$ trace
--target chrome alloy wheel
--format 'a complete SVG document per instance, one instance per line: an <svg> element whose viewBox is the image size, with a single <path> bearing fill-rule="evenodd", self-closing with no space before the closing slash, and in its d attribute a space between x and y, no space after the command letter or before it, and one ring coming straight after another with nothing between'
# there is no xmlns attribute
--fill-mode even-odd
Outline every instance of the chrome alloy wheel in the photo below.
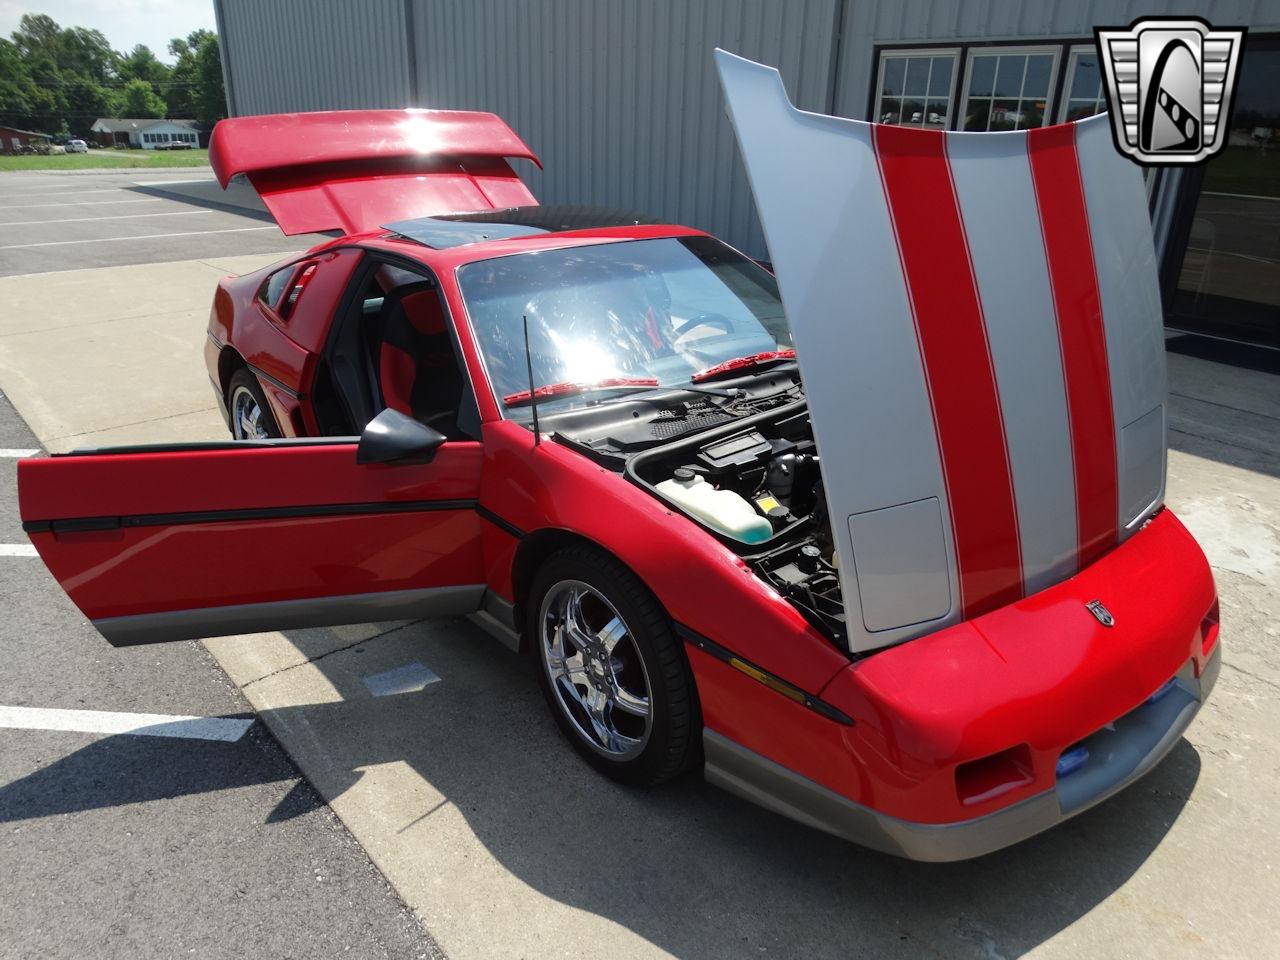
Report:
<svg viewBox="0 0 1280 960"><path fill-rule="evenodd" d="M593 750L612 760L628 759L642 752L652 729L652 689L640 652L624 621L609 601L588 584L573 579L555 583L544 597L539 616L541 658L558 705L580 736Z"/></svg>
<svg viewBox="0 0 1280 960"><path fill-rule="evenodd" d="M250 390L243 386L236 386L231 399L232 429L236 440L252 439L266 439L270 436L266 429L260 405Z"/></svg>

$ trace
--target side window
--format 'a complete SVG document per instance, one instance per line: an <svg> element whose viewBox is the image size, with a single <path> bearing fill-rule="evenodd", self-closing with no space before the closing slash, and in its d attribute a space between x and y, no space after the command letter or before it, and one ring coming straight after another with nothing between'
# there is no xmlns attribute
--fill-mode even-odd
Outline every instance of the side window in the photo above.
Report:
<svg viewBox="0 0 1280 960"><path fill-rule="evenodd" d="M479 416L474 394L438 280L428 272L373 259L356 280L349 307L330 343L326 358L337 392L343 400L357 429L383 409L395 409L443 433L450 440L479 439Z"/></svg>
<svg viewBox="0 0 1280 960"><path fill-rule="evenodd" d="M289 287L289 291L283 303L279 304L278 311L282 319L289 319L307 285L316 272L317 263L309 263L297 271Z"/></svg>
<svg viewBox="0 0 1280 960"><path fill-rule="evenodd" d="M270 275L259 290L259 300L270 308L275 309L279 303L286 286L295 271L295 265L290 265Z"/></svg>

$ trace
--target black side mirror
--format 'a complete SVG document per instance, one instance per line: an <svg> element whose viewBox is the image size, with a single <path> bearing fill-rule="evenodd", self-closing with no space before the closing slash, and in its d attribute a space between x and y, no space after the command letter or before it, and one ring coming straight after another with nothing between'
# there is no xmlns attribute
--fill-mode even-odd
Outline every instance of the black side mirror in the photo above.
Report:
<svg viewBox="0 0 1280 960"><path fill-rule="evenodd" d="M446 442L446 437L434 429L404 414L392 409L385 409L366 425L359 440L356 457L358 464L378 463L399 464L424 464L430 462L441 445Z"/></svg>

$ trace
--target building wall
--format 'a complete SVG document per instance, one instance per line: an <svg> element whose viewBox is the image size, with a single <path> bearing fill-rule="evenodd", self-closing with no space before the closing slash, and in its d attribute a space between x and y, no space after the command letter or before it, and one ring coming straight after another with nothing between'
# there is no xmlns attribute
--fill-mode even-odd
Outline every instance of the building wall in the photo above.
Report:
<svg viewBox="0 0 1280 960"><path fill-rule="evenodd" d="M714 72L711 51L718 46L779 67L793 102L806 109L866 118L876 45L1001 40L1027 37L1089 40L1094 24L1124 24L1162 5L1146 0L654 0L216 0L231 115L309 110L415 106L490 110L503 116L544 160L545 172L525 164L520 171L542 202L600 203L708 229L757 256L766 253ZM1280 29L1280 0L1183 0L1177 7L1221 25L1248 24L1254 29Z"/></svg>
<svg viewBox="0 0 1280 960"><path fill-rule="evenodd" d="M16 153L19 147L48 143L50 138L46 136L35 136L27 132L5 127L0 127L0 153Z"/></svg>
<svg viewBox="0 0 1280 960"><path fill-rule="evenodd" d="M227 83L229 113L234 116L283 112L413 106L406 40L406 0L214 0Z"/></svg>
<svg viewBox="0 0 1280 960"><path fill-rule="evenodd" d="M131 145L145 149L156 149L159 144L154 140L149 140L146 135L171 134L180 134L197 137L194 142L190 141L192 148L198 144L198 135L194 129L188 126L166 122L161 122L140 130L131 132L130 137Z"/></svg>
<svg viewBox="0 0 1280 960"><path fill-rule="evenodd" d="M1173 6L1147 0L973 0L848 0L845 39L841 47L835 113L866 120L873 81L874 51L877 46L943 41L947 43L997 41L1025 38L1079 39L1092 42L1094 25L1127 25L1139 17L1162 13L1199 16L1218 26L1246 25L1255 30L1280 29L1280 0L1179 0Z"/></svg>

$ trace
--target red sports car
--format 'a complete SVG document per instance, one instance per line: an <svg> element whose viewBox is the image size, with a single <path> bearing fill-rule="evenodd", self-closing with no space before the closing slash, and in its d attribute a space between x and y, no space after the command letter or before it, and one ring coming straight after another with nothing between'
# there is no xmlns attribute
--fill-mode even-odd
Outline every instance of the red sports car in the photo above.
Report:
<svg viewBox="0 0 1280 960"><path fill-rule="evenodd" d="M95 450L20 462L21 517L42 558L84 613L114 645L430 615L470 614L509 645L535 656L549 707L570 742L602 772L636 784L662 781L688 769L787 816L880 850L929 861L974 857L1034 834L1104 799L1148 770L1170 749L1208 694L1219 662L1215 585L1200 549L1164 501L1164 370L1151 241L1138 170L1115 153L1103 121L981 136L866 125L794 111L769 69L722 56L726 91L778 276L702 231L592 209L538 206L507 160L537 158L492 114L414 111L303 114L222 121L210 154L220 180L246 174L286 233L336 230L340 235L294 259L218 285L205 351L233 441Z"/></svg>

